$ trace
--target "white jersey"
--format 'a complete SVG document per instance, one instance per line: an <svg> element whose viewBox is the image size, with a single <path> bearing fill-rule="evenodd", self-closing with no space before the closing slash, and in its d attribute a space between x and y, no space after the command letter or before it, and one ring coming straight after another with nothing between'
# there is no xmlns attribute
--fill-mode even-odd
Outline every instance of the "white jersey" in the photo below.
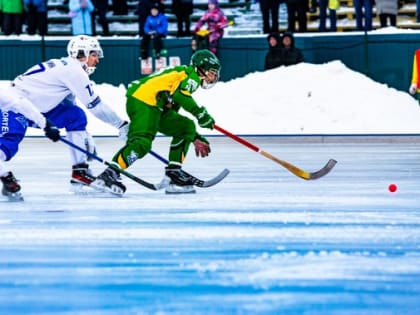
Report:
<svg viewBox="0 0 420 315"><path fill-rule="evenodd" d="M119 118L100 98L95 92L87 74L82 67L81 63L76 59L68 57L64 57L60 59L52 59L36 65L30 68L24 73L13 80L13 85L20 93L27 98L38 108L40 112L45 113L53 109L63 100L67 97L73 95L79 99L95 116L107 123L117 128L122 125L124 121Z"/></svg>
<svg viewBox="0 0 420 315"><path fill-rule="evenodd" d="M1 90L0 91L0 110L5 111L12 111L16 113L19 113L23 115L28 119L32 120L34 122L43 129L46 124L46 119L32 103L27 99L21 96L12 93L11 88L6 88Z"/></svg>

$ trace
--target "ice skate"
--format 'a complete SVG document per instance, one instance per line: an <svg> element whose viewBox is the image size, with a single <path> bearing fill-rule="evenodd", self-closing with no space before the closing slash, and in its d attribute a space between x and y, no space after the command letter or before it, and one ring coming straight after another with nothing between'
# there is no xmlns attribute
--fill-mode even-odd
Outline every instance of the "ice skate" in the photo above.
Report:
<svg viewBox="0 0 420 315"><path fill-rule="evenodd" d="M0 177L1 180L3 184L2 193L3 195L9 199L9 201L22 201L24 200L22 195L20 191L21 190L21 186L19 184L17 180L12 173L13 172L9 172L4 176Z"/></svg>
<svg viewBox="0 0 420 315"><path fill-rule="evenodd" d="M93 176L89 168L89 165L85 163L81 163L72 166L72 174L70 182L71 186L71 191L75 193L82 193L86 192L86 187L90 187L91 183L97 178Z"/></svg>
<svg viewBox="0 0 420 315"><path fill-rule="evenodd" d="M104 190L116 195L121 196L125 193L126 189L125 185L123 184L119 173L114 169L110 167L109 167L102 173L92 182L91 186L95 187L100 189L101 188Z"/></svg>
<svg viewBox="0 0 420 315"><path fill-rule="evenodd" d="M165 192L167 194L187 194L196 193L196 191L193 185L177 185L175 184L171 181L169 185L166 187Z"/></svg>
<svg viewBox="0 0 420 315"><path fill-rule="evenodd" d="M180 166L175 166L171 165L165 168L165 174L170 180L169 185L165 188L165 193L170 194L183 194L194 193L196 192L194 188L193 182L190 176L184 172L182 170Z"/></svg>

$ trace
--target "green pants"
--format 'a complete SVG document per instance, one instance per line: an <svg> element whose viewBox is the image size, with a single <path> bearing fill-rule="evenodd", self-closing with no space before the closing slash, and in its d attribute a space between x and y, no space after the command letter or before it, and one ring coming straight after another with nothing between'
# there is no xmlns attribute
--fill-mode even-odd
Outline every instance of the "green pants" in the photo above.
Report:
<svg viewBox="0 0 420 315"><path fill-rule="evenodd" d="M196 132L195 123L190 119L181 115L176 111L171 109L165 109L162 111L158 106L150 106L132 97L127 97L126 106L126 110L130 120L129 132L125 146L118 151L113 158L113 161L118 163L123 170L139 159L143 158L150 150L157 131L172 138L169 154L169 161L173 164L182 164L188 150L189 146L196 136Z"/></svg>

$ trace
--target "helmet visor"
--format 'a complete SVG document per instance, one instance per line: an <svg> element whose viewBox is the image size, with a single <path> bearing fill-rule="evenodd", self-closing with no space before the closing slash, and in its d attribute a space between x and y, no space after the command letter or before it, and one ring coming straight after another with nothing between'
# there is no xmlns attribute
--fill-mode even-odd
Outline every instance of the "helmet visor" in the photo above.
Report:
<svg viewBox="0 0 420 315"><path fill-rule="evenodd" d="M219 80L219 71L214 69L210 69L209 71L205 71L203 76L201 85L204 89L208 89L214 86Z"/></svg>

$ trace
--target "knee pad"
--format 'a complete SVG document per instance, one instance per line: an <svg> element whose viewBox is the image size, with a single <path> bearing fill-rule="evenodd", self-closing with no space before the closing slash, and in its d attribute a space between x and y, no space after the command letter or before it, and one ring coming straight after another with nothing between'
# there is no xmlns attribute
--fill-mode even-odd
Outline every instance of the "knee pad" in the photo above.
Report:
<svg viewBox="0 0 420 315"><path fill-rule="evenodd" d="M127 142L128 146L133 147L138 154L139 152L139 156L143 156L148 152L150 151L152 144L152 139L145 137L136 137L138 138L134 138Z"/></svg>
<svg viewBox="0 0 420 315"><path fill-rule="evenodd" d="M140 159L146 155L151 149L152 139L145 137L140 137L131 139L127 142L126 146L121 149L113 158L113 161L118 163L121 168L125 169L135 162L138 159Z"/></svg>

